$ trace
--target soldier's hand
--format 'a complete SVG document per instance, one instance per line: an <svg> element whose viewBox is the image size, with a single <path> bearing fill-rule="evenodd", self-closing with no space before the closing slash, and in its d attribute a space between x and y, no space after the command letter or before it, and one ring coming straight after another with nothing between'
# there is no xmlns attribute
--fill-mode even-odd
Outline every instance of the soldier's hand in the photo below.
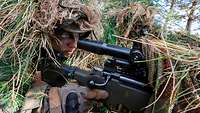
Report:
<svg viewBox="0 0 200 113"><path fill-rule="evenodd" d="M107 91L99 89L88 89L87 94L85 97L87 99L101 100L104 99L108 98L108 94L109 95Z"/></svg>
<svg viewBox="0 0 200 113"><path fill-rule="evenodd" d="M82 113L87 113L89 109L93 108L92 107L91 100L94 101L94 100L98 101L99 100L103 100L107 98L108 98L109 95L107 91L99 89L90 89L86 87L78 85L79 84L73 83L69 83L71 84L68 84L60 88L62 89L60 91L61 97L65 97L61 100L67 100L65 106L68 102L69 104L69 107L72 105L73 106L78 106L78 108L79 112ZM68 97L70 98L70 94L76 95L77 96L72 97L74 96L71 97L72 99L68 99ZM73 101L72 103L74 103L76 104L74 105L70 104L71 102L69 101ZM77 97L76 102L75 102L74 97L76 97L76 99ZM74 110L77 109L77 108L74 108ZM72 109L71 107L70 109Z"/></svg>

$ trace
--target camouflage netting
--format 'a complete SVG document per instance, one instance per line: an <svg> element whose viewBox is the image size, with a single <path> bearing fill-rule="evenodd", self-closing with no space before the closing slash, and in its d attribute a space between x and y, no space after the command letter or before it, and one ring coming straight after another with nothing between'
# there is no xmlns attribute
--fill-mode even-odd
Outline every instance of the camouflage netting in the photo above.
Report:
<svg viewBox="0 0 200 113"><path fill-rule="evenodd" d="M19 109L23 103L24 95L31 85L31 81L35 71L37 67L37 62L40 56L39 53L41 47L46 48L51 46L49 42L48 36L53 35L53 29L58 22L61 23L67 19L74 19L81 14L88 16L88 21L81 20L75 21L80 25L82 30L94 30L97 25L100 24L100 15L98 11L92 7L83 4L77 0L22 0L18 1L12 0L7 0L5 1L0 1L1 6L0 7L0 106L2 106L4 110L11 113ZM39 55L38 59L34 58Z"/></svg>

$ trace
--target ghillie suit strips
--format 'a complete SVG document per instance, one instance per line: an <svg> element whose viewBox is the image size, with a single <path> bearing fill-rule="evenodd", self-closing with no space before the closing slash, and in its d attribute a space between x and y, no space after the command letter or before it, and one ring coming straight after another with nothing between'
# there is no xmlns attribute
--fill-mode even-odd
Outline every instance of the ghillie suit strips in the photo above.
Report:
<svg viewBox="0 0 200 113"><path fill-rule="evenodd" d="M199 104L198 106L199 101L198 99L199 95L197 92L199 85L198 81L199 71L199 55L200 55L199 51L199 47L189 48L191 47L186 46L187 42L181 43L183 44L178 44L169 39L170 35L167 35L165 40L149 36L145 38L141 39L143 44L147 46L150 53L158 54L157 56L158 60L155 60L157 58L151 59L155 62L157 61L157 72L158 72L154 79L155 79L155 94L152 100L154 100L149 104L153 106L151 110L156 113L163 112L163 113L170 112L186 112L184 111L193 112L197 112L198 109L199 111ZM186 36L186 37L191 38L193 37ZM179 41L183 39L179 38ZM177 34L173 34L174 36Z"/></svg>
<svg viewBox="0 0 200 113"><path fill-rule="evenodd" d="M148 75L150 83L149 84L155 87L154 93L149 104L146 108L146 113L162 113L183 112L196 113L200 110L199 102L200 104L198 88L199 90L199 71L200 57L199 47L200 43L198 37L182 33L169 31L163 31L159 32L153 25L154 16L155 12L152 7L147 6L137 3L133 3L128 6L117 11L117 13L112 13L110 17L115 17L116 29L120 32L113 36L120 38L119 40L123 39L134 42L141 43L143 47L143 51L145 55L148 68Z"/></svg>
<svg viewBox="0 0 200 113"><path fill-rule="evenodd" d="M142 35L139 33L141 33L144 32L140 30L144 29L148 29L151 30L153 26L154 20L155 11L153 7L149 6L146 6L142 4L138 3L133 3L129 5L129 6L122 9L117 10L109 13L110 16L114 16L116 19L116 27L122 32L124 37L136 37L133 35ZM132 34L134 33L138 33L140 34Z"/></svg>
<svg viewBox="0 0 200 113"><path fill-rule="evenodd" d="M7 1L0 0L0 7L0 106L2 106L4 111L9 112L13 112L19 110L23 103L24 95L31 86L31 81L34 76L34 72L36 71L38 61L40 57L39 50L40 52L41 47L46 48L51 48L51 44L49 42L49 35L53 36L53 30L56 24L64 22L64 20L73 18L75 19L80 13L85 14L88 18L88 22L84 21L85 20L75 21L82 27L80 28L84 30L89 29L93 29L100 21L100 15L96 15L98 14L96 10L83 4L77 0L35 0L23 0L19 1L11 0L5 0ZM93 13L97 13L94 18ZM53 59L55 57L49 56Z"/></svg>

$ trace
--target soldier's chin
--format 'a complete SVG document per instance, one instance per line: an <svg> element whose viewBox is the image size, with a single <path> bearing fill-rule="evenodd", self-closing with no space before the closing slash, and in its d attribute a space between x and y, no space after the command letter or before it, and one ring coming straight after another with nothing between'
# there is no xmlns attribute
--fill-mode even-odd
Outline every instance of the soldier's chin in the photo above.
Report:
<svg viewBox="0 0 200 113"><path fill-rule="evenodd" d="M71 52L65 52L64 56L65 54L65 57L69 57L73 55L71 54L75 53L73 51Z"/></svg>

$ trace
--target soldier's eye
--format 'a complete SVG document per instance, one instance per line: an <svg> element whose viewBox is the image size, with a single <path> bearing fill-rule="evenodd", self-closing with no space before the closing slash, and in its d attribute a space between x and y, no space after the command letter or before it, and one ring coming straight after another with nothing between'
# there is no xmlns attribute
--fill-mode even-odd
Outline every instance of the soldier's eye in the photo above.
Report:
<svg viewBox="0 0 200 113"><path fill-rule="evenodd" d="M68 33L66 32L62 34L61 37L62 39L69 38L73 38L73 34L72 33Z"/></svg>
<svg viewBox="0 0 200 113"><path fill-rule="evenodd" d="M69 34L63 34L62 33L61 38L69 38L70 37Z"/></svg>

